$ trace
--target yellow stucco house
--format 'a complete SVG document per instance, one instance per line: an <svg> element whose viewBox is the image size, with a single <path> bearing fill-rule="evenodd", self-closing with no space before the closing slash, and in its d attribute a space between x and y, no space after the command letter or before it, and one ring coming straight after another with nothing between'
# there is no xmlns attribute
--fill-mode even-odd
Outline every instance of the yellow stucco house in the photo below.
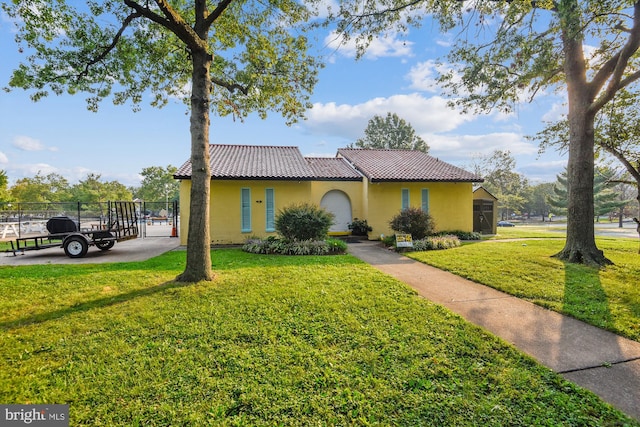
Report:
<svg viewBox="0 0 640 427"><path fill-rule="evenodd" d="M473 231L473 184L484 181L476 175L421 152L409 150L339 149L335 158L304 157L297 147L287 146L213 145L209 146L212 175L210 210L211 244L242 244L250 236L266 237L275 234L275 217L280 210L291 204L304 202L318 205L335 214L335 220L330 232L334 234L349 234L348 224L355 218L367 220L373 231L369 233L369 240L393 233L388 224L391 218L407 207L418 207L428 212L433 218L438 230ZM180 233L182 244L186 244L191 183L191 164L187 160L173 177L180 180Z"/></svg>

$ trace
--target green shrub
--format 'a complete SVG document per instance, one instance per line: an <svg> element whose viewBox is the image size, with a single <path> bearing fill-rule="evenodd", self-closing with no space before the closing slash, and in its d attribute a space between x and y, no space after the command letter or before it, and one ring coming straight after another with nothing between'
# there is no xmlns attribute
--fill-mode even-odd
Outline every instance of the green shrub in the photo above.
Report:
<svg viewBox="0 0 640 427"><path fill-rule="evenodd" d="M393 217L389 223L391 229L398 233L407 234L411 234L414 240L418 240L434 233L435 224L431 216L427 213L418 208L409 207Z"/></svg>
<svg viewBox="0 0 640 427"><path fill-rule="evenodd" d="M369 232L373 230L371 226L368 225L367 220L361 220L355 217L352 223L348 224L349 231L351 230L352 235L359 236L367 236Z"/></svg>
<svg viewBox="0 0 640 427"><path fill-rule="evenodd" d="M443 236L452 235L457 236L461 240L482 240L482 235L477 232L469 232L458 230L454 230L452 231L443 231L436 234L438 236Z"/></svg>
<svg viewBox="0 0 640 427"><path fill-rule="evenodd" d="M276 229L286 240L324 240L330 227L333 223L334 215L315 205L306 203L301 203L286 207L277 214L275 222Z"/></svg>
<svg viewBox="0 0 640 427"><path fill-rule="evenodd" d="M252 238L246 240L242 248L243 251L251 253L262 254L297 255L321 255L342 254L346 253L347 246L345 242L337 239L317 240L289 240L270 237L266 239Z"/></svg>
<svg viewBox="0 0 640 427"><path fill-rule="evenodd" d="M388 247L395 246L395 235L391 235L389 236L385 236L381 238L382 241L385 246Z"/></svg>
<svg viewBox="0 0 640 427"><path fill-rule="evenodd" d="M448 249L461 246L460 240L457 236L453 235L445 235L441 236L433 236L427 237L423 239L413 241L413 251L424 251L431 250Z"/></svg>
<svg viewBox="0 0 640 427"><path fill-rule="evenodd" d="M330 238L325 240L329 248L329 253L334 254L341 254L346 253L347 249L347 244L345 241L338 239Z"/></svg>

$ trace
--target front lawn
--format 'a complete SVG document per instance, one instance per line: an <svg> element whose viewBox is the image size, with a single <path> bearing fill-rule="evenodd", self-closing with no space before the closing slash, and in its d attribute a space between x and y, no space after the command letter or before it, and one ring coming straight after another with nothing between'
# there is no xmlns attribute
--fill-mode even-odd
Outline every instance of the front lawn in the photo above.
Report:
<svg viewBox="0 0 640 427"><path fill-rule="evenodd" d="M406 286L348 255L299 257L253 255L235 249L213 251L215 282L184 285L170 281L181 271L185 254L174 251L146 262L93 265L50 265L0 268L2 292L0 299L0 403L69 403L72 425L110 426L293 425L638 425L587 391L579 389L501 341L485 333L446 310L420 298Z"/></svg>
<svg viewBox="0 0 640 427"><path fill-rule="evenodd" d="M640 342L640 288L637 281L640 276L640 258L637 239L624 238L596 238L597 246L616 264L599 269L566 263L550 256L559 252L564 247L564 239L556 233L545 233L535 229L529 230L524 227L502 231L497 239L467 244L461 247L445 251L418 252L408 253L409 257L481 283L548 308L577 318L591 324L614 332ZM501 236L508 240L500 241Z"/></svg>

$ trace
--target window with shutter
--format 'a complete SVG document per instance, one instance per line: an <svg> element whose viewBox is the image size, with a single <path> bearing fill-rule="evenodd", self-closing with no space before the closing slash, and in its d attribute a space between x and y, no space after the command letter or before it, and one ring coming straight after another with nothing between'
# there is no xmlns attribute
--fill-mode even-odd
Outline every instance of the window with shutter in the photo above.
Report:
<svg viewBox="0 0 640 427"><path fill-rule="evenodd" d="M409 195L409 189L402 189L401 192L401 198L402 196L401 205L401 209L404 210L409 208L409 202L410 204Z"/></svg>
<svg viewBox="0 0 640 427"><path fill-rule="evenodd" d="M422 194L421 201L421 207L423 212L428 213L429 213L429 190L427 189L422 189L421 194Z"/></svg>
<svg viewBox="0 0 640 427"><path fill-rule="evenodd" d="M275 231L275 212L274 193L274 189L270 188L267 188L265 193L266 205L266 231L271 232Z"/></svg>
<svg viewBox="0 0 640 427"><path fill-rule="evenodd" d="M249 188L241 188L241 232L251 232L251 196Z"/></svg>

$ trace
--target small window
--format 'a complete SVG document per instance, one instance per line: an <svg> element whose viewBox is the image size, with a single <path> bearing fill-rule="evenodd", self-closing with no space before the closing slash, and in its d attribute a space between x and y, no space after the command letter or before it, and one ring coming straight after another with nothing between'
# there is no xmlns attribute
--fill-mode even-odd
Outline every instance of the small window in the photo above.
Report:
<svg viewBox="0 0 640 427"><path fill-rule="evenodd" d="M251 232L251 194L249 188L241 188L241 228L242 232Z"/></svg>
<svg viewBox="0 0 640 427"><path fill-rule="evenodd" d="M274 193L274 189L270 188L267 188L265 193L266 205L266 231L271 232L275 231L275 212Z"/></svg>
<svg viewBox="0 0 640 427"><path fill-rule="evenodd" d="M410 204L409 195L409 189L402 189L401 192L401 199L402 197L401 204L401 209L403 210L408 209Z"/></svg>
<svg viewBox="0 0 640 427"><path fill-rule="evenodd" d="M429 213L429 190L427 189L422 189L421 194L421 207L423 212L428 213Z"/></svg>

